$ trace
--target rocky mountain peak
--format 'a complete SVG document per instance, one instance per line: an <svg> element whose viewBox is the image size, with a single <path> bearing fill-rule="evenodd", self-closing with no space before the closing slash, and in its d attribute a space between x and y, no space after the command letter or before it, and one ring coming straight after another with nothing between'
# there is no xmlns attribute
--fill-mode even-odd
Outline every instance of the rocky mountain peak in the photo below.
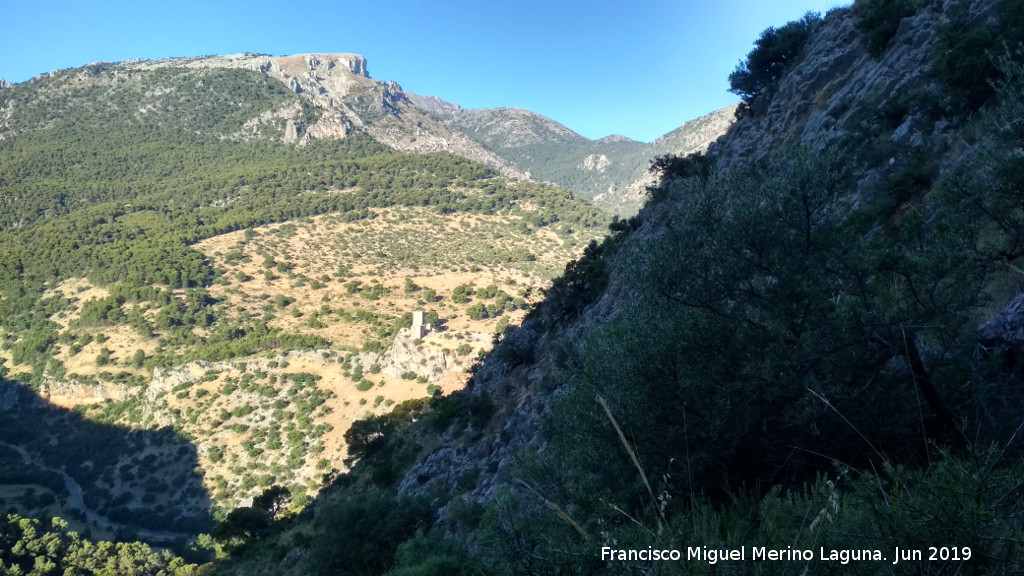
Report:
<svg viewBox="0 0 1024 576"><path fill-rule="evenodd" d="M320 112L318 120L309 126L302 125L298 107L273 112L274 117L285 117L285 142L302 145L312 139L345 137L352 129L362 129L380 142L406 152L426 153L444 151L455 153L493 167L506 177L526 180L526 174L461 132L453 129L432 116L426 109L460 109L441 100L416 97L415 103L397 82L373 80L368 73L367 60L361 55L349 53L314 53L278 57L247 53L223 56L132 63L139 68L177 67L206 68L237 68L253 70L281 82L297 95L308 100Z"/></svg>
<svg viewBox="0 0 1024 576"><path fill-rule="evenodd" d="M635 140L619 134L613 134L597 140L598 143L606 144L610 144L626 142L635 142Z"/></svg>
<svg viewBox="0 0 1024 576"><path fill-rule="evenodd" d="M340 75L350 75L369 78L366 59L362 55L347 53L338 53L336 54L302 54L272 58L280 67L284 71L294 76L311 75L324 78Z"/></svg>

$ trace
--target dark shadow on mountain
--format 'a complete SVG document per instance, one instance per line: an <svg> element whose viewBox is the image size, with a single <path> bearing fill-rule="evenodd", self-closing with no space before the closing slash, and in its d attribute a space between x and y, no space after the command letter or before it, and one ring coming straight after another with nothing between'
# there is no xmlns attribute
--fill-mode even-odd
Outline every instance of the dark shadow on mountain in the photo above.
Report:
<svg viewBox="0 0 1024 576"><path fill-rule="evenodd" d="M165 542L191 537L210 530L214 523L211 513L212 501L202 484L196 447L168 426L144 431L90 421L78 412L54 405L23 384L0 377L0 485L31 485L29 491L20 497L0 503L0 511L24 514L57 503L67 516L114 533L121 539Z"/></svg>

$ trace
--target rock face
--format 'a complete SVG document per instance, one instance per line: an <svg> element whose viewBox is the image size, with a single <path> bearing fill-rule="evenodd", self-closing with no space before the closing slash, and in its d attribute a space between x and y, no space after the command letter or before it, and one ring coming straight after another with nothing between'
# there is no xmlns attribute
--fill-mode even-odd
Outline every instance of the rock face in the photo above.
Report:
<svg viewBox="0 0 1024 576"><path fill-rule="evenodd" d="M1018 386L1024 374L1022 370L1024 366L1024 293L1019 293L1000 312L979 327L977 331L978 342L984 355L997 359L1007 368L1009 373L1013 374Z"/></svg>
<svg viewBox="0 0 1024 576"><path fill-rule="evenodd" d="M889 132L888 146L897 150L926 152L935 156L959 145L960 119L929 112L927 102L937 109L946 95L946 88L935 68L935 52L940 39L940 30L954 5L969 5L968 10L981 15L991 11L994 0L976 0L969 2L935 1L901 21L898 30L879 58L873 57L867 50L855 25L851 9L837 9L830 12L812 36L804 53L785 73L777 88L766 101L757 103L762 109L737 121L729 136L712 146L712 152L723 166L763 158L779 147L799 142L810 143L820 150L857 135ZM894 153L892 165L870 167L862 181L863 199L870 199L872 185L881 174L901 169L901 157ZM908 106L912 99L920 104Z"/></svg>
<svg viewBox="0 0 1024 576"><path fill-rule="evenodd" d="M580 166L584 170L602 172L612 163L605 154L591 154L584 158L584 159Z"/></svg>
<svg viewBox="0 0 1024 576"><path fill-rule="evenodd" d="M396 337L392 346L379 359L384 373L390 377L397 379L408 373L413 373L430 381L440 380L446 370L455 370L459 368L454 357L439 350L423 346L421 341L407 329L403 329Z"/></svg>
<svg viewBox="0 0 1024 576"><path fill-rule="evenodd" d="M789 65L775 90L758 103L761 108L739 120L707 150L723 171L766 157L777 149L800 143L821 149L841 141L849 148L888 140L896 148L936 152L945 161L957 161L964 118L901 105L901 98L941 99L946 91L932 66L942 24L953 1L937 1L903 20L885 52L878 59L867 53L848 7L831 11L815 30L803 54ZM615 272L628 263L608 260L608 287L571 323L530 319L511 333L487 359L466 390L471 396L490 399L497 407L488 429L499 431L481 434L476 442L455 441L465 430L448 430L441 448L409 471L401 484L402 492L436 494L435 490L458 491L458 478L477 473L480 479L471 497L482 504L492 499L499 487L515 480L502 475L517 450L526 447L542 452L546 442L539 424L552 400L565 390L548 375L560 374L557 357L567 355L581 334L614 317L619 303L637 298ZM977 335L985 346L1018 349L1024 342L1024 295L1016 297L1003 312L982 326ZM659 235L663 205L640 212L626 241L645 242ZM866 193L877 176L909 165L911 160L898 156L879 158L867 166L859 185L858 196ZM723 110L705 126L707 136L730 123L733 110ZM960 2L979 15L992 6L991 0ZM596 167L596 157L585 166Z"/></svg>
<svg viewBox="0 0 1024 576"><path fill-rule="evenodd" d="M440 448L410 470L399 485L399 493L425 494L436 489L457 493L461 475L471 471L481 472L490 469L497 472L480 474L480 484L474 491L474 495L481 503L494 497L501 483L500 474L511 461L513 454L525 445L541 446L544 442L540 434L540 421L546 410L551 391L541 392L544 375L554 371L553 361L544 351L550 343L534 322L527 321L520 327L510 332L473 378L464 392L479 401L490 402L501 407L491 422L500 423L498 433L481 435L475 442L456 442L463 430L448 430L442 435ZM536 356L536 361L526 365L510 359Z"/></svg>
<svg viewBox="0 0 1024 576"><path fill-rule="evenodd" d="M1014 297L1001 312L982 325L978 330L978 341L984 348L995 351L1003 351L1024 345L1024 292Z"/></svg>
<svg viewBox="0 0 1024 576"><path fill-rule="evenodd" d="M69 406L102 402L108 400L120 401L128 397L131 393L128 386L121 384L102 382L95 384L81 384L64 379L47 379L45 385L45 395L51 403L62 406Z"/></svg>
<svg viewBox="0 0 1024 576"><path fill-rule="evenodd" d="M430 382L440 380L446 372L465 372L472 361L472 357L460 358L454 354L427 344L424 339L417 338L409 329L403 329L397 334L391 347L383 353L364 352L357 355L353 360L367 372L373 364L379 365L382 371L391 378L398 379L411 373Z"/></svg>

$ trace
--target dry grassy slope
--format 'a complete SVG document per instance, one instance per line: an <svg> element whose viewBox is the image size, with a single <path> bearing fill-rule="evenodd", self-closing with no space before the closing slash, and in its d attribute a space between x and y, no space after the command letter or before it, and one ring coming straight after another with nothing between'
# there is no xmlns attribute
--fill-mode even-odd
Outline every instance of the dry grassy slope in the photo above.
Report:
<svg viewBox="0 0 1024 576"><path fill-rule="evenodd" d="M106 335L104 343L93 342L74 355L68 344L60 344L57 356L65 365L68 377L48 383L50 400L63 406L89 405L95 415L111 400L143 398L147 404L143 417L125 424L144 427L174 424L196 443L207 490L220 503L234 507L272 483L300 487L315 495L327 471L343 469L345 450L343 435L354 420L389 410L395 403L428 395L428 382L448 394L463 387L472 358L490 349L497 318L470 320L465 309L476 303L494 303L474 296L466 303L454 303L450 295L459 284L484 288L492 283L511 296L535 303L549 282L594 236L593 230L562 234L548 228L527 232L518 226L516 216L440 215L421 207L375 210L373 218L349 223L332 214L208 238L196 245L224 275L208 291L229 319L271 318L270 325L295 333L318 334L333 344L331 351L284 351L265 357L215 363L195 362L149 377L128 364L136 349L152 355L162 334L146 340L125 325L85 328L74 325L83 304L109 294L83 279L67 280L56 289L76 302L76 310L53 318L64 330ZM405 312L436 309L444 328L417 343L409 342L401 358L355 352ZM346 284L355 280L365 287L379 282L386 291L374 301L348 291ZM374 385L362 392L344 363L346 355L363 369L363 377ZM120 373L147 376L147 386L128 386L111 378ZM112 365L98 367L95 361L101 347L111 349ZM391 365L424 377L420 381L386 373ZM306 375L316 382L298 387L290 375ZM503 313L517 325L525 313L522 309ZM428 303L422 299L426 289L434 289L440 301ZM429 361L441 357L445 368L440 374ZM406 294L406 277L419 287ZM276 428L280 446L269 438ZM299 405L309 403L305 419ZM145 314L152 320L156 306ZM384 368L374 374L373 364Z"/></svg>
<svg viewBox="0 0 1024 576"><path fill-rule="evenodd" d="M526 234L516 231L506 216L441 216L426 210L407 208L375 211L376 218L349 224L334 216L317 217L298 224L288 223L259 228L250 241L242 231L207 239L195 246L226 272L227 283L211 286L210 294L229 303L233 316L262 316L264 308L279 297L295 298L286 311L277 311L270 325L304 333L318 334L339 345L360 346L368 333L366 325L333 322L339 311L352 312L358 309L394 316L417 309L436 308L451 330L490 332L488 323L470 322L465 314L465 305L457 305L444 297L460 284L488 285L495 282L512 295L535 295L591 237L564 239L548 229ZM364 287L379 281L389 293L377 301L347 293L344 283L359 281ZM422 301L422 290L408 294L403 291L406 277L423 289L434 289L443 300L433 305ZM274 279L267 280L265 263L268 258L294 268L282 273L276 265L270 270ZM536 260L506 261L515 257L516 249L532 253ZM326 327L310 327L310 318L315 315ZM320 314L325 305L333 312ZM343 269L344 277L336 276Z"/></svg>

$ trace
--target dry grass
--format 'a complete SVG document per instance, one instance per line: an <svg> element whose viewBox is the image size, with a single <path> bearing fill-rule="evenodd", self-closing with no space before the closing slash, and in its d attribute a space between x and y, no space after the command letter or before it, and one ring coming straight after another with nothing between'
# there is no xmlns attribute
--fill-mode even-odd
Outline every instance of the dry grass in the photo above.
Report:
<svg viewBox="0 0 1024 576"><path fill-rule="evenodd" d="M481 288L493 284L511 296L534 304L567 261L578 256L592 236L574 235L562 237L549 230L526 232L510 217L463 215L443 217L423 208L375 210L374 218L351 223L329 215L236 232L204 240L195 246L222 272L223 281L208 288L227 320L269 318L270 325L290 332L319 335L332 343L332 352L304 352L215 364L194 363L181 368L196 382L160 392L139 427L174 422L196 443L208 493L231 507L262 491L263 485L251 486L255 477L317 493L325 472L342 468L346 452L344 434L355 420L389 411L394 404L428 395L426 383L363 372L374 387L361 392L338 359L380 338L380 330L405 313L417 310L436 310L445 330L427 335L417 347L424 356L439 350L467 365L472 356L489 350L498 317L472 321L465 312L471 304L493 302L473 297L469 303L452 303L451 294L460 284ZM70 279L56 288L75 303L75 309L52 318L65 331L106 335L105 343L93 341L73 356L68 344L60 344L57 356L69 373L97 379L104 371L143 374L128 364L137 349L153 355L161 334L146 340L128 326L74 327L84 302L110 295L83 279ZM310 415L310 425L302 430L306 455L299 465L289 464L286 425L295 428L295 401L283 376L299 372L319 378L314 387L326 397ZM63 386L50 400L67 407L100 402L112 395L110 386ZM462 388L469 375L459 368L445 372L433 382L445 395ZM345 288L353 280L365 287L379 282L386 291L372 301ZM280 430L283 447L270 450L266 437L272 427ZM112 365L101 367L94 362L102 347L112 350ZM233 385L247 378L263 387L262 394ZM524 310L503 313L516 325L525 314ZM244 406L252 406L252 413L221 418ZM424 302L424 290L434 290L440 301ZM408 294L404 289L407 278L420 288ZM468 355L456 356L460 346L472 350ZM279 400L289 400L289 408L274 407ZM153 320L155 308L145 314Z"/></svg>

